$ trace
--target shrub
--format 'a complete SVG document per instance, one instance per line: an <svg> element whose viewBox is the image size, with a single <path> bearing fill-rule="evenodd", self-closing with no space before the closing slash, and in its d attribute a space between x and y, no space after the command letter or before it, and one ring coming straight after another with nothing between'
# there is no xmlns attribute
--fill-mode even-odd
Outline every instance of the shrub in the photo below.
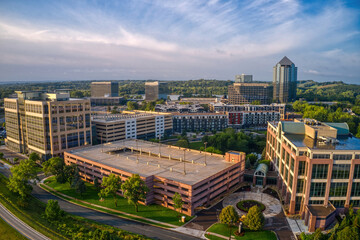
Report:
<svg viewBox="0 0 360 240"><path fill-rule="evenodd" d="M49 200L46 206L45 212L45 216L47 220L52 221L61 220L59 219L63 216L63 212L60 208L58 201L54 200Z"/></svg>
<svg viewBox="0 0 360 240"><path fill-rule="evenodd" d="M257 205L255 205L249 209L248 213L245 218L244 223L250 230L256 230L254 231L260 230L263 228L265 220L264 216L260 210Z"/></svg>
<svg viewBox="0 0 360 240"><path fill-rule="evenodd" d="M219 219L220 223L227 224L234 224L238 222L239 220L239 216L238 214L232 205L230 205L222 209L221 214L220 212Z"/></svg>

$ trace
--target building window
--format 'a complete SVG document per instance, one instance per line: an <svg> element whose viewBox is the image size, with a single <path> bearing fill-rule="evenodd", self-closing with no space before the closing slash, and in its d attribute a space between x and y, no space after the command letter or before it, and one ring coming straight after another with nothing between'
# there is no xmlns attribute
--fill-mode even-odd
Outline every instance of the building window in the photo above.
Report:
<svg viewBox="0 0 360 240"><path fill-rule="evenodd" d="M300 198L298 195L295 200L295 211L300 211L302 199L301 195Z"/></svg>
<svg viewBox="0 0 360 240"><path fill-rule="evenodd" d="M296 193L303 193L304 185L304 179L298 179L297 182L297 188Z"/></svg>
<svg viewBox="0 0 360 240"><path fill-rule="evenodd" d="M354 196L360 196L360 182L353 182L351 192L351 194L352 198Z"/></svg>
<svg viewBox="0 0 360 240"><path fill-rule="evenodd" d="M290 168L292 171L293 173L294 171L294 159L295 158L291 157L291 163Z"/></svg>
<svg viewBox="0 0 360 240"><path fill-rule="evenodd" d="M354 207L360 207L360 200L350 200L350 205L352 205Z"/></svg>
<svg viewBox="0 0 360 240"><path fill-rule="evenodd" d="M333 207L339 208L343 208L345 204L345 200L331 200L330 202L335 206Z"/></svg>
<svg viewBox="0 0 360 240"><path fill-rule="evenodd" d="M335 179L348 179L349 177L350 168L350 164L335 164L333 165L332 174L332 178Z"/></svg>
<svg viewBox="0 0 360 240"><path fill-rule="evenodd" d="M326 187L326 183L321 183L313 182L315 183L311 183L310 193L310 197L324 197L325 195Z"/></svg>
<svg viewBox="0 0 360 240"><path fill-rule="evenodd" d="M298 175L301 176L305 175L306 166L306 162L305 161L301 161L299 162L298 171Z"/></svg>
<svg viewBox="0 0 360 240"><path fill-rule="evenodd" d="M330 159L330 154L313 154L313 159Z"/></svg>
<svg viewBox="0 0 360 240"><path fill-rule="evenodd" d="M332 197L346 197L348 185L348 183L331 183L331 186L329 196Z"/></svg>
<svg viewBox="0 0 360 240"><path fill-rule="evenodd" d="M334 160L350 160L352 159L352 155L350 154L334 154L333 157Z"/></svg>
<svg viewBox="0 0 360 240"><path fill-rule="evenodd" d="M354 174L353 178L356 179L360 179L360 164L355 164L354 170Z"/></svg>
<svg viewBox="0 0 360 240"><path fill-rule="evenodd" d="M326 179L327 177L328 169L328 165L324 164L313 164L312 173L312 179Z"/></svg>
<svg viewBox="0 0 360 240"><path fill-rule="evenodd" d="M310 200L309 203L309 205L321 205L325 202L322 200Z"/></svg>

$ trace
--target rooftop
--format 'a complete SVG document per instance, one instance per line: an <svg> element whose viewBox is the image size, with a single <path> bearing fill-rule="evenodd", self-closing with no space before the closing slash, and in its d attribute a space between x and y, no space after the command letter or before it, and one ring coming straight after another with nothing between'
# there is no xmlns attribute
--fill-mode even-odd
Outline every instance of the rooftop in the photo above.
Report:
<svg viewBox="0 0 360 240"><path fill-rule="evenodd" d="M330 143L326 144L324 144L319 140L315 140L309 137L304 134L285 134L284 136L290 141L297 147L307 147L313 149L322 149L343 150L360 150L360 139L356 138L357 137L343 136L339 136L336 138L339 142L335 144Z"/></svg>
<svg viewBox="0 0 360 240"><path fill-rule="evenodd" d="M294 64L290 59L285 56L284 56L282 60L280 60L278 64L282 65L283 66L292 66L290 65Z"/></svg>
<svg viewBox="0 0 360 240"><path fill-rule="evenodd" d="M157 115L171 115L167 113L152 112L146 111L123 111L123 113L117 114L101 114L92 116L92 121L99 122L104 122L102 123L109 122L114 122L126 119L131 119L147 117Z"/></svg>
<svg viewBox="0 0 360 240"><path fill-rule="evenodd" d="M307 206L309 210L312 214L312 215L317 216L327 216L332 213L332 212L336 210L333 206L329 205L328 206L318 205L309 205L311 206Z"/></svg>
<svg viewBox="0 0 360 240"><path fill-rule="evenodd" d="M191 185L193 185L235 164L235 163L226 162L223 155L200 152L201 151L187 149L145 141L132 139L118 141L84 148L70 151L68 153L99 163L145 177L154 175ZM205 167L205 153L206 155L206 161L207 165ZM185 164L183 162L185 154ZM184 174L184 165L185 169L186 174Z"/></svg>

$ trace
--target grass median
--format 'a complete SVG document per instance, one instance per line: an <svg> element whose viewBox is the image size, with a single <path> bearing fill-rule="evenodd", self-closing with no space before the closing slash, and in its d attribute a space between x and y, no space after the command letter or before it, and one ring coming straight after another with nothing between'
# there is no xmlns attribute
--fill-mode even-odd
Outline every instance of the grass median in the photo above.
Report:
<svg viewBox="0 0 360 240"><path fill-rule="evenodd" d="M98 191L93 184L86 183L86 191L82 197L72 188L69 183L61 184L56 182L55 177L51 177L44 181L46 185L63 194L84 201L88 203L94 204L111 209L134 215L141 217L150 219L165 223L180 226L184 224L179 221L179 213L175 211L156 204L144 205L139 205L138 212L136 212L134 206L129 204L128 205L128 200L118 195L118 204L117 208L112 197L105 197L103 201L99 201ZM193 217L186 216L186 222L192 219ZM143 221L143 219L131 218L136 220ZM112 211L111 213L121 215ZM125 217L130 218L127 214ZM89 207L94 208L94 207L89 205ZM104 211L103 209L100 210Z"/></svg>
<svg viewBox="0 0 360 240"><path fill-rule="evenodd" d="M243 236L236 236L235 237L234 232L238 230L238 226L232 226L230 231L228 225L220 223L215 223L206 231L211 233L207 234L206 235L207 238L213 240L222 239L216 236L210 234L215 232L216 233L228 238L231 231L232 236L236 238L234 239L241 240L249 240L253 239L260 240L277 240L276 236L273 232L265 230L256 231L252 231L248 229L244 229L245 233Z"/></svg>
<svg viewBox="0 0 360 240"><path fill-rule="evenodd" d="M25 237L12 227L6 222L1 218L0 219L0 235L2 239L13 240L26 240L27 238Z"/></svg>

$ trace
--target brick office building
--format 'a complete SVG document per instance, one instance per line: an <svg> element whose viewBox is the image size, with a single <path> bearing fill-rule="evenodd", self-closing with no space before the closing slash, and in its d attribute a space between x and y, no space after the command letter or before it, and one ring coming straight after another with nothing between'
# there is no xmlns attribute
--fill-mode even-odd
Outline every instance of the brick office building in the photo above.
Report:
<svg viewBox="0 0 360 240"><path fill-rule="evenodd" d="M294 214L299 213L305 221L305 224L309 226L309 230L312 231L319 227L323 229L333 222L336 213L341 211L353 204L354 208L360 208L360 139L353 137L349 134L349 129L347 123L322 123L315 120L305 119L305 120L294 122L288 122L268 123L268 129L266 151L266 158L271 160L275 169L279 175L277 184L289 208L289 213Z"/></svg>
<svg viewBox="0 0 360 240"><path fill-rule="evenodd" d="M155 203L173 209L173 203L172 198L176 192L180 193L184 202L183 213L189 215L193 215L201 207L215 201L233 189L242 181L245 165L245 153L231 151L223 155L202 152L200 151L155 143L141 140L129 139L67 152L65 154L65 164L77 164L81 176L88 181L92 182L96 176L101 182L102 177L107 176L112 173L118 175L124 181L133 174L139 174L141 178L145 181L150 190L147 194L145 204Z"/></svg>

